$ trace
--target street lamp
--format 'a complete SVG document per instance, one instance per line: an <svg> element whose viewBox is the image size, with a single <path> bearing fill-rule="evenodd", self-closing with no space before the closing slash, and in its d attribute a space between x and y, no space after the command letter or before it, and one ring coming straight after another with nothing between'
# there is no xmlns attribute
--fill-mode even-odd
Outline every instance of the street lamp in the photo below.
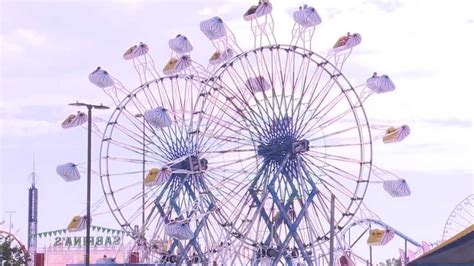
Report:
<svg viewBox="0 0 474 266"><path fill-rule="evenodd" d="M91 216L90 212L91 190L91 139L92 109L98 109L102 110L110 108L101 104L97 105L83 103L77 102L75 103L71 103L68 105L81 107L84 106L88 109L88 138L87 173L87 198L86 231L86 246L85 265L88 266L90 265L90 238Z"/></svg>

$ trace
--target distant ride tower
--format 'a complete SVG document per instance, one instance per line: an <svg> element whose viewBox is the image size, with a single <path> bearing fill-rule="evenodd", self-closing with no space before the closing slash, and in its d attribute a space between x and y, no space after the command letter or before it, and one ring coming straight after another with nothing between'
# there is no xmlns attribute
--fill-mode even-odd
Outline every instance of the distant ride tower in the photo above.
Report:
<svg viewBox="0 0 474 266"><path fill-rule="evenodd" d="M33 171L30 175L31 181L31 187L29 188L28 215L28 251L30 259L28 265L35 265L35 256L37 248L37 238L38 206L38 190L35 186L38 180L38 178L35 172L34 161L33 164Z"/></svg>

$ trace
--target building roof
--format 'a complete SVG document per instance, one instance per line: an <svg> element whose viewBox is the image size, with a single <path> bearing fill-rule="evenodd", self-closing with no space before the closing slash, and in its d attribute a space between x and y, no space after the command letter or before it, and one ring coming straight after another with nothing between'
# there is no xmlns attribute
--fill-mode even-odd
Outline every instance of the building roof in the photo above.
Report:
<svg viewBox="0 0 474 266"><path fill-rule="evenodd" d="M408 264L409 266L422 265L428 265L439 264L448 265L453 264L460 265L474 265L474 224L473 224L449 239L443 242L433 249Z"/></svg>

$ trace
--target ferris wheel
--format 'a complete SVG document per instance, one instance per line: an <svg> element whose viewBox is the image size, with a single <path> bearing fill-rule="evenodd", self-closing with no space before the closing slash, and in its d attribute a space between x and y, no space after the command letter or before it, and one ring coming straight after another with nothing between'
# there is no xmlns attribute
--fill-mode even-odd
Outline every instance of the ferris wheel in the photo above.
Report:
<svg viewBox="0 0 474 266"><path fill-rule="evenodd" d="M452 211L446 221L442 237L442 241L446 240L465 229L474 223L474 194L471 194L462 200Z"/></svg>
<svg viewBox="0 0 474 266"><path fill-rule="evenodd" d="M243 53L233 58L216 72L212 87L220 88L210 93L207 102L220 105L211 116L220 119L205 133L215 136L212 141L218 143L209 153L219 155L210 161L208 173L218 179L226 179L233 181L220 185L219 191L232 196L234 191L242 191L226 204L223 211L232 223L229 227L232 234L254 249L277 252L274 257L278 260L295 250L292 256L300 256L310 261L321 248L318 244L328 239L331 195L336 195L336 226L343 226L350 220L362 201L368 184L372 157L369 125L361 103L349 82L336 68L325 59L305 49L279 45L270 45Z"/></svg>
<svg viewBox="0 0 474 266"><path fill-rule="evenodd" d="M314 264L320 254L327 254L331 224L340 230L349 223L362 203L369 184L373 166L385 190L394 197L408 196L410 192L406 181L394 175L395 180L383 180L386 173L373 165L372 145L379 140L388 143L400 142L410 133L409 126L394 127L370 125L362 104L370 95L392 91L396 87L388 76L374 74L360 86L353 86L341 71L352 51L361 41L361 35L356 33L342 36L324 57L311 50L315 27L322 22L315 8L305 5L295 11L291 45L278 44L274 33L275 25L271 14L273 7L269 1L261 1L244 13L244 19L249 21L254 38L254 48L246 51L239 46L235 35L220 17L214 17L201 22L200 29L216 49L206 67L192 60L191 53L194 48L186 36L179 34L170 40L171 57L159 71L146 43L139 43L126 50L122 58L132 62L142 84L132 91L100 66L90 74L89 80L103 90L117 105L105 128L100 153L100 174L104 195L114 217L134 240L143 260L162 263L273 264L278 262ZM336 212L331 216L331 204Z"/></svg>

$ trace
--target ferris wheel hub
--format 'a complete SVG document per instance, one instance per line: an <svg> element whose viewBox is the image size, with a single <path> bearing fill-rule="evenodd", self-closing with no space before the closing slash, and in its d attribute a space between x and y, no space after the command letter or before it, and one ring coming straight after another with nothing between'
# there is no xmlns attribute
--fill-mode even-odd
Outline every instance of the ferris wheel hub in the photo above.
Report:
<svg viewBox="0 0 474 266"><path fill-rule="evenodd" d="M274 140L267 144L262 144L257 147L257 154L265 158L266 160L280 162L280 164L289 153L291 159L295 158L296 154L303 153L309 151L309 141L305 139L301 140L297 140L290 136L285 137Z"/></svg>
<svg viewBox="0 0 474 266"><path fill-rule="evenodd" d="M295 137L294 130L291 117L285 117L281 119L274 119L270 128L264 131L262 139L266 140L257 147L257 155L264 157L268 161L275 161L281 164L288 154L290 159L294 159L297 154L307 152L309 149L309 141L305 139L299 140Z"/></svg>
<svg viewBox="0 0 474 266"><path fill-rule="evenodd" d="M207 170L208 166L207 165L208 161L206 159L202 158L201 159L194 155L192 155L187 158L171 166L172 171L173 170L184 170L194 172L202 171L203 170Z"/></svg>

